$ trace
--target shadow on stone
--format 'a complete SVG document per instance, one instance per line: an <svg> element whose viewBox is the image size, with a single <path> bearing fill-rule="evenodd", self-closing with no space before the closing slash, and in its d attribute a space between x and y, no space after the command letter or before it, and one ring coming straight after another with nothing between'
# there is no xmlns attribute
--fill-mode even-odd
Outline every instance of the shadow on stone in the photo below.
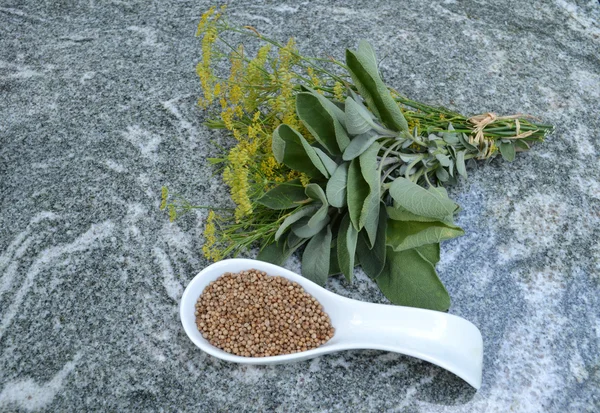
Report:
<svg viewBox="0 0 600 413"><path fill-rule="evenodd" d="M432 366L434 377L430 383L426 384L419 388L415 395L416 399L435 404L444 405L460 405L469 403L478 391L460 378L452 373L436 366Z"/></svg>

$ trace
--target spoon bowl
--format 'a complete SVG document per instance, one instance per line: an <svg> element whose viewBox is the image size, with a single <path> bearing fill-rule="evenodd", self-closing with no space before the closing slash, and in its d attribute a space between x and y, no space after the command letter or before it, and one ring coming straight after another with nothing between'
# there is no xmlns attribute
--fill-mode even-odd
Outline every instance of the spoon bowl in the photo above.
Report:
<svg viewBox="0 0 600 413"><path fill-rule="evenodd" d="M400 353L430 362L455 374L477 389L481 386L483 355L483 344L480 331L470 322L457 316L436 311L407 307L362 302L337 295L293 272L273 264L251 259L228 259L213 264L205 268L189 283L182 296L180 308L180 316L185 331L194 344L210 355L231 362L258 365L281 364L305 360L337 351L355 349L373 349ZM244 357L228 353L210 344L197 329L195 318L195 304L207 285L227 272L234 273L251 269L263 271L272 276L281 276L301 285L307 293L316 298L330 318L335 331L334 336L326 343L317 348L297 353L265 357Z"/></svg>

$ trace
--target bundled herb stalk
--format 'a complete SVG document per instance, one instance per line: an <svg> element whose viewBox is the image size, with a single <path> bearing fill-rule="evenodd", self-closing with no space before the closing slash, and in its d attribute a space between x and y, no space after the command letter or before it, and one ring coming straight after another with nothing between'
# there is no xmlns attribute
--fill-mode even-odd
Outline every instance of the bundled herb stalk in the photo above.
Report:
<svg viewBox="0 0 600 413"><path fill-rule="evenodd" d="M230 187L236 209L227 213L210 211L205 231L204 254L214 261L257 245L261 251L257 258L282 265L294 251L302 248L302 274L323 286L329 275L343 273L350 283L357 264L376 282L388 299L396 304L447 311L450 299L435 270L440 255L440 242L462 235L463 231L452 222L459 205L450 200L444 187L467 175L468 165L479 160L490 160L499 155L512 162L516 152L529 149L532 143L541 141L553 128L529 122L524 116L499 116L489 113L471 117L412 101L385 85L380 76L374 51L367 42L361 40L357 50L346 50L346 64L330 59L309 58L301 55L291 40L285 45L263 36L255 29L232 26L212 9L203 16L198 33L203 36L203 59L197 67L204 93L200 105L215 110L213 102L218 100L220 116L208 122L209 127L229 129L236 144L220 158L210 160L221 167L224 182ZM230 45L229 34L236 34L263 44L254 57L248 56L244 47ZM162 207L169 207L172 217L193 206L169 199L165 190ZM230 76L221 77L212 69L225 59L230 62Z"/></svg>

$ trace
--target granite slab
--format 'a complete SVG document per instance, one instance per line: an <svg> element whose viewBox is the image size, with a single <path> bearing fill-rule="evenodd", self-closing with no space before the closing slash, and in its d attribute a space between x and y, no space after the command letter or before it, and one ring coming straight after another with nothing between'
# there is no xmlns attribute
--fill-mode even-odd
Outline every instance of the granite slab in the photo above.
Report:
<svg viewBox="0 0 600 413"><path fill-rule="evenodd" d="M453 300L450 312L468 319L481 328L485 346L483 387L477 392L455 376L430 364L400 355L374 351L352 351L285 366L247 367L225 363L200 352L186 337L178 319L178 304L185 285L208 263L201 255L204 210L198 210L171 224L159 207L162 184L197 204L226 205L228 193L205 159L217 153L211 141L226 142L226 136L201 125L207 116L196 104L200 89L194 71L201 47L194 35L199 16L210 5L205 1L144 0L62 1L1 0L0 15L0 412L166 411L227 412L596 412L600 409L600 4L597 0L492 1L488 0L376 1L231 1L230 18L284 40L293 35L306 53L341 55L362 37L371 41L382 59L381 70L387 81L412 98L473 114L491 111L501 114L529 113L557 126L554 136L510 164L498 161L470 172L470 178L450 191L463 208L457 219L467 235L443 244L439 270ZM371 302L387 302L373 284L360 272L354 285L332 278L327 287L346 296ZM288 266L298 271L296 258Z"/></svg>

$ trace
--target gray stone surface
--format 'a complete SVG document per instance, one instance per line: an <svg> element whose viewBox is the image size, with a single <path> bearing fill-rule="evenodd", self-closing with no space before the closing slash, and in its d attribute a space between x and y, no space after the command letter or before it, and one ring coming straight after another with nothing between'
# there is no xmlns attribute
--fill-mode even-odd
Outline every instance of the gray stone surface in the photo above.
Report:
<svg viewBox="0 0 600 413"><path fill-rule="evenodd" d="M268 367L244 367L225 363L201 353L185 336L178 319L178 302L185 285L207 262L200 256L204 211L189 215L171 225L158 209L161 185L166 185L198 204L223 204L227 193L204 159L216 153L209 141L227 138L202 126L205 115L195 104L200 89L194 71L201 47L193 35L199 16L209 5L202 1L50 1L0 0L0 411L247 411L548 412L591 412L600 410L600 230L600 118L600 4L596 1L358 1L333 6L328 2L231 2L231 18L282 39L294 35L305 52L340 54L362 37L370 40L384 59L381 68L388 81L408 96L465 112L530 113L558 126L555 135L509 165L499 161L471 173L470 179L450 192L463 208L458 220L468 234L444 245L439 270L454 300L451 312L471 320L482 330L485 346L483 387L477 392L443 369L404 356L374 351L353 351L291 365ZM329 286L341 294L367 301L385 302L373 284L360 275L352 287L334 279Z"/></svg>

